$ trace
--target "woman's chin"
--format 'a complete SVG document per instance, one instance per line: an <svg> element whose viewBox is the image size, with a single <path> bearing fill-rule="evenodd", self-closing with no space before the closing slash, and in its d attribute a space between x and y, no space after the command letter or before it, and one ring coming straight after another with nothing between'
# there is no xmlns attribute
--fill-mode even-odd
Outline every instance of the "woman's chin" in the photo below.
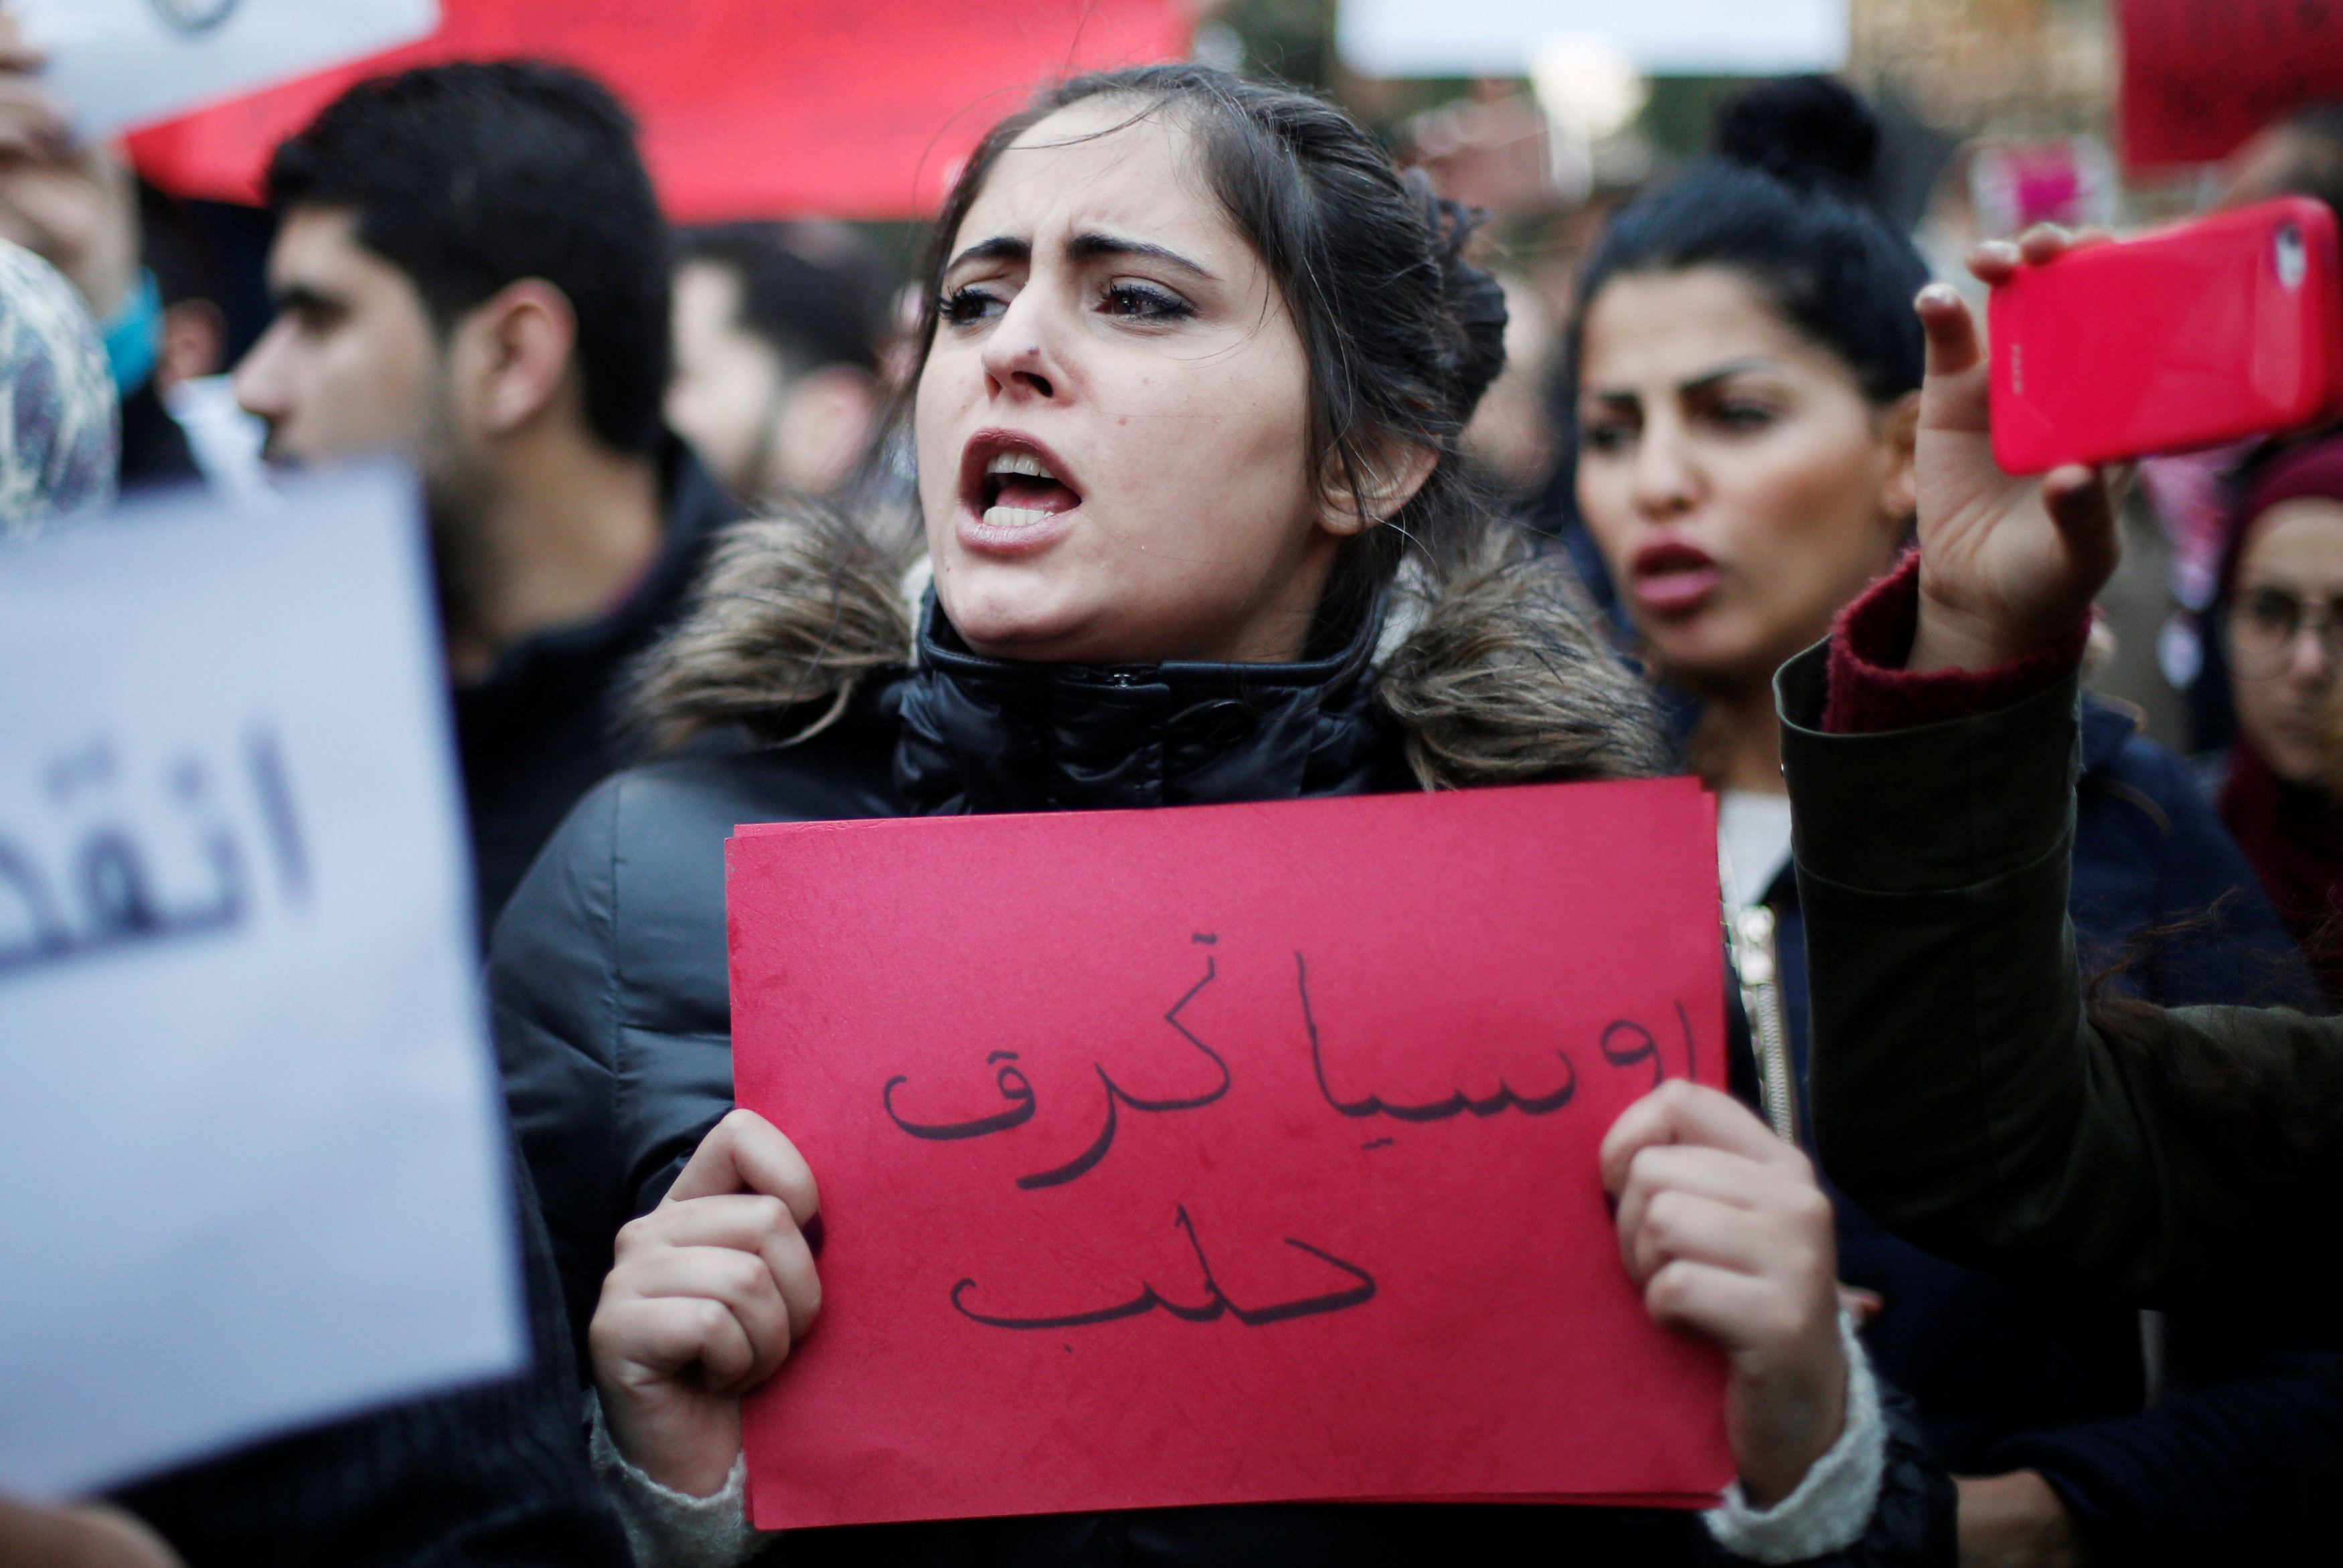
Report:
<svg viewBox="0 0 2343 1568"><path fill-rule="evenodd" d="M953 591L961 585L939 583L939 599L952 626L970 649L989 657L1040 660L1060 660L1078 658L1084 633L1096 619L1049 596L1027 592L1005 592L992 585L977 592Z"/></svg>
<svg viewBox="0 0 2343 1568"><path fill-rule="evenodd" d="M1650 661L1673 683L1688 689L1709 689L1720 683L1729 684L1748 661L1740 639L1716 634L1718 628L1694 617L1691 620L1645 625L1643 644Z"/></svg>
<svg viewBox="0 0 2343 1568"><path fill-rule="evenodd" d="M1644 655L1664 679L1691 695L1713 699L1769 685L1778 667L1828 632L1828 617L1817 618L1812 626L1792 626L1713 612L1673 621L1649 620L1639 627Z"/></svg>

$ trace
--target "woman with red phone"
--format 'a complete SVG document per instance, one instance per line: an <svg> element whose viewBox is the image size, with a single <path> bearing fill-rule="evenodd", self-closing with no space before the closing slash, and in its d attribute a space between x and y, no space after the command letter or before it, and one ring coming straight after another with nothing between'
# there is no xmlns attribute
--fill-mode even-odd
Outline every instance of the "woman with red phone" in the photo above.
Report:
<svg viewBox="0 0 2343 1568"><path fill-rule="evenodd" d="M1789 866L1791 835L1772 688L1775 670L1826 632L1835 613L1898 559L1914 525L1924 340L1911 305L1926 275L1909 244L1860 205L1868 117L1843 86L1810 79L1762 88L1729 109L1719 128L1723 161L1623 210L1588 262L1572 353L1578 398L1577 496L1646 659L1676 702L1686 761L1720 790L1720 848L1756 1096L1785 1139L1814 1137L1803 1081L1808 1069L1804 902ZM2295 1370L2296 1341L2188 1319L2187 1371L2207 1387L2147 1412L2138 1324L2128 1312L2057 1312L1887 1233L1858 1203L1838 1203L1841 1277L1878 1309L1865 1334L1884 1374L1916 1401L1940 1462L1961 1474L1960 1535L1972 1559L2048 1563L2087 1547L2117 1562L2228 1548L2257 1528L2252 1498L2288 1477L2305 1431L2343 1417L2343 1400ZM2226 930L2207 921L2130 969L2130 989L2165 1001L2237 1001L2298 970L2285 934L2180 760L2140 738L2125 714L2094 704L2083 718L2084 792L2073 852L2077 929L2108 960L2145 930L2179 922L2222 900Z"/></svg>
<svg viewBox="0 0 2343 1568"><path fill-rule="evenodd" d="M1987 362L1966 307L1940 286L1920 296L1929 349L1916 456L1918 555L1842 616L1829 639L1785 666L1776 684L1808 916L1815 1105L1822 1154L1835 1181L1900 1234L2034 1290L2264 1319L2292 1312L2332 1317L2343 1274L2334 1213L2343 1191L2343 1023L2286 1009L2164 1008L2088 994L2076 964L2067 905L2078 668L2093 597L2115 567L2117 542L2104 472L2066 464L2037 478L2009 476L1993 462ZM2266 1527L2306 1532L2263 1560L2306 1561L2332 1546L2320 1505L2341 1478L2336 1425L2328 1422L2294 1477L2262 1502ZM2064 234L2040 231L1978 250L1971 270L1995 285L2079 248Z"/></svg>

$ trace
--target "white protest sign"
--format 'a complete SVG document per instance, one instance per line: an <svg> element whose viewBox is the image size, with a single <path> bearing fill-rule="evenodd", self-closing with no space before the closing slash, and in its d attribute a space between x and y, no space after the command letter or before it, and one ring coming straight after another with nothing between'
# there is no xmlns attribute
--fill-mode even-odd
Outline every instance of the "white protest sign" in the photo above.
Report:
<svg viewBox="0 0 2343 1568"><path fill-rule="evenodd" d="M459 811L414 487L395 473L361 471L303 480L265 512L191 497L154 503L0 552L0 1493L55 1497L120 1481L215 1449L457 1382L517 1372L526 1357L506 1138L477 981Z"/></svg>
<svg viewBox="0 0 2343 1568"><path fill-rule="evenodd" d="M1836 70L1845 62L1849 33L1849 0L1451 0L1430 5L1420 0L1344 0L1338 12L1337 47L1350 69L1371 77L1512 76L1529 75L1529 58L1544 45L1566 36L1585 36L1614 48L1642 71L1654 75L1757 75Z"/></svg>
<svg viewBox="0 0 2343 1568"><path fill-rule="evenodd" d="M7 0L29 43L48 54L44 84L63 102L79 136L91 140L427 36L439 24L437 0Z"/></svg>

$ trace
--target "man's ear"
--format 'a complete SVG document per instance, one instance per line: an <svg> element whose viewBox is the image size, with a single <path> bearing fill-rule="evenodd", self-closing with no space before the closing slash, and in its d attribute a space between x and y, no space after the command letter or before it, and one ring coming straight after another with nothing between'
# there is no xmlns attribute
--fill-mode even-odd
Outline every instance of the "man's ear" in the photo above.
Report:
<svg viewBox="0 0 2343 1568"><path fill-rule="evenodd" d="M1878 414L1878 427L1885 457L1880 497L1882 511L1901 528L1916 511L1916 449L1921 396L1916 390L1905 395Z"/></svg>
<svg viewBox="0 0 2343 1568"><path fill-rule="evenodd" d="M1359 463L1355 476L1345 472L1338 458L1330 457L1328 472L1323 481L1320 525L1331 533L1347 538L1390 518L1412 500L1435 469L1441 455L1436 448L1415 441L1394 438L1382 444Z"/></svg>
<svg viewBox="0 0 2343 1568"><path fill-rule="evenodd" d="M488 441L511 435L536 421L559 399L570 378L577 333L575 316L565 294L549 281L525 277L509 284L466 314L458 324L450 347L449 363L458 408L478 437Z"/></svg>

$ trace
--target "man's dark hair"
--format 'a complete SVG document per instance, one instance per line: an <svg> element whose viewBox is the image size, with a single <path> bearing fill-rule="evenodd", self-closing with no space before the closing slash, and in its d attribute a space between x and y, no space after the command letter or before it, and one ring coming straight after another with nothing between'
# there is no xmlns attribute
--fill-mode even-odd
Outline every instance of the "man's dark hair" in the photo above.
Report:
<svg viewBox="0 0 2343 1568"><path fill-rule="evenodd" d="M877 372L880 350L889 330L896 276L873 247L852 231L836 224L743 222L680 230L676 238L678 264L699 262L725 267L739 281L739 326L771 345L791 376L840 363Z"/></svg>
<svg viewBox="0 0 2343 1568"><path fill-rule="evenodd" d="M225 290L217 258L182 202L142 178L136 181L142 264L156 276L160 301L166 307L192 300L222 301Z"/></svg>
<svg viewBox="0 0 2343 1568"><path fill-rule="evenodd" d="M662 433L661 405L669 370L669 277L666 232L628 113L606 87L580 72L546 64L511 61L424 66L356 85L276 151L266 179L271 206L354 208L357 240L409 276L440 332L513 281L538 277L562 290L577 320L577 357L588 427L606 446L628 454L652 451Z"/></svg>

